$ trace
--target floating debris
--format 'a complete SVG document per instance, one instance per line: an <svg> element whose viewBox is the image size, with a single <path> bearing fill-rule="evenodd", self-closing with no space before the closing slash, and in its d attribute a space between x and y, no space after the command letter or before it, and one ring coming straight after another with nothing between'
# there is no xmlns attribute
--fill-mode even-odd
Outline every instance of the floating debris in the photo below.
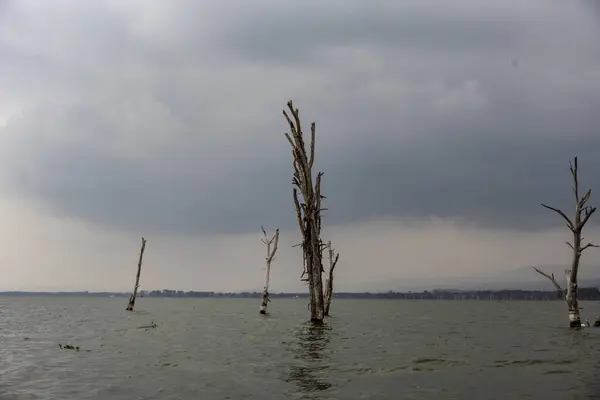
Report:
<svg viewBox="0 0 600 400"><path fill-rule="evenodd" d="M157 326L157 325L153 320L150 325L142 326L138 327L138 329L145 329L156 328Z"/></svg>
<svg viewBox="0 0 600 400"><path fill-rule="evenodd" d="M66 345L58 344L59 348L64 349L78 351L80 351L80 347L78 346Z"/></svg>

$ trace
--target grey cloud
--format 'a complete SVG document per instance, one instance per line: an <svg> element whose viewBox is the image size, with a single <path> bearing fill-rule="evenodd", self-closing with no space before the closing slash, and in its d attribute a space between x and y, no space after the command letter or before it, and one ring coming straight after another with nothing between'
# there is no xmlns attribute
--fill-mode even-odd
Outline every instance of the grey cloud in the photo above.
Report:
<svg viewBox="0 0 600 400"><path fill-rule="evenodd" d="M428 10L426 6L420 7L416 12L398 7L391 7L387 10L365 4L359 6L321 10L317 7L278 13L259 13L253 14L230 30L223 38L223 43L231 47L235 53L253 59L270 59L287 62L299 62L318 57L318 50L336 46L379 46L392 51L411 49L422 51L434 51L446 53L476 49L485 52L494 49L506 50L518 41L519 27L513 20L490 18L490 15L470 15L453 12L451 7L441 7L451 15L444 15L444 12Z"/></svg>
<svg viewBox="0 0 600 400"><path fill-rule="evenodd" d="M599 40L591 36L574 51L568 38L581 38L576 26L571 32L527 26L541 17L522 11L495 13L466 0L457 11L413 5L403 13L388 3L375 3L369 8L350 2L346 13L328 9L319 16L316 5L288 12L281 3L265 15L268 1L235 16L216 6L185 9L179 2L170 19L140 23L135 10L117 16L98 7L84 8L64 17L67 23L80 12L105 17L113 34L103 37L103 27L97 24L59 32L58 37L81 34L62 47L35 51L36 37L10 41L0 35L0 58L11 66L12 91L25 99L21 115L10 120L0 136L2 190L33 201L56 215L73 217L128 231L214 234L255 231L262 224L287 228L295 224L291 190L291 153L283 135L286 127L281 111L289 95L298 101L305 124L317 120L319 169L325 172L323 189L327 198L327 221L332 224L384 216L457 218L492 227L535 229L561 224L538 205L541 201L568 208L571 190L566 162L574 155L580 155L585 183L594 187L600 170L600 136L596 130L600 123L599 53L586 51L597 46ZM195 29L190 14L206 11L203 21L226 15L224 21ZM44 90L30 83L35 71L47 72ZM348 49L358 45L374 58L364 59ZM538 6L533 11L555 13L555 8ZM56 91L60 101L48 100L47 91ZM314 51L327 55L319 60L307 56ZM78 62L78 54L92 57ZM348 47L338 53L335 45Z"/></svg>

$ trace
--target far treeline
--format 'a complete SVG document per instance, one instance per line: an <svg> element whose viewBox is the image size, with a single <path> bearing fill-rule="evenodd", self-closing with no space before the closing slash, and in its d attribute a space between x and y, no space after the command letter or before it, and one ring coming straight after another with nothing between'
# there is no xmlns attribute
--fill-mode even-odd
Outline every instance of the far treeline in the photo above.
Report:
<svg viewBox="0 0 600 400"><path fill-rule="evenodd" d="M393 291L383 292L336 292L335 296L339 299L389 299L412 300L469 300L486 301L491 300L514 301L555 301L559 299L556 291L512 290L479 290L475 291L461 290L441 290L414 292L397 292ZM194 292L172 291L156 291L144 292L145 297L182 297L215 298L223 297L228 298L258 298L263 295L258 292L223 293L215 292ZM583 301L600 301L600 290L594 286L593 288L579 288L579 299ZM308 293L271 293L270 296L274 298L308 298Z"/></svg>
<svg viewBox="0 0 600 400"><path fill-rule="evenodd" d="M516 289L512 290L479 290L475 291L463 290L451 290L442 289L438 290L415 292L336 292L335 296L339 299L424 300L454 300L477 301L553 301L562 300L555 291L523 290ZM201 291L188 291L165 289L161 290L143 290L138 292L139 297L158 298L171 298L175 299L184 298L262 298L263 294L259 292L223 292ZM0 296L28 297L35 296L82 297L115 297L120 298L129 297L132 293L118 292L30 292L15 291L11 292L0 292ZM586 301L600 301L600 290L595 287L579 289L579 300ZM310 295L307 293L281 293L270 293L270 297L281 299L305 299Z"/></svg>
<svg viewBox="0 0 600 400"><path fill-rule="evenodd" d="M293 188L292 192L297 221L302 241L298 244L302 252L303 268L300 279L308 284L310 320L315 323L320 323L328 316L333 295L333 272L340 255L335 253L330 241L324 241L321 235L322 222L321 212L327 210L321 206L324 199L321 188L323 172L313 173L316 149L316 125L313 121L310 126L310 145L306 146L299 111L290 100L283 114L289 126L289 132L284 134L291 147L294 173L292 179ZM573 180L573 189L575 212L572 218L559 209L543 204L542 206L559 214L572 234L573 242L566 242L573 252L573 260L571 266L565 270L566 285L564 290L553 274L548 274L532 265L532 269L549 279L557 292L521 291L523 290L461 292L442 291L417 293L345 294L354 298L366 298L437 299L449 300L482 299L493 300L549 300L556 297L565 299L568 309L569 327L579 329L583 326L580 314L579 300L600 300L598 288L578 289L578 271L581 256L584 250L599 246L590 242L585 243L582 234L583 228L597 209L587 204L592 196L589 189L582 197L580 193L577 156L570 164L570 169ZM263 242L266 247L266 258L265 284L261 294L260 314L268 315L267 307L271 297L277 297L269 292L270 273L279 242L279 229L270 238L265 229L261 227L264 238ZM127 311L133 311L138 290L143 256L146 240L142 237L142 244L136 272L136 281L127 306ZM329 266L327 273L323 266L323 250L328 252ZM336 293L336 297L346 297L341 293ZM600 327L600 317L594 325Z"/></svg>

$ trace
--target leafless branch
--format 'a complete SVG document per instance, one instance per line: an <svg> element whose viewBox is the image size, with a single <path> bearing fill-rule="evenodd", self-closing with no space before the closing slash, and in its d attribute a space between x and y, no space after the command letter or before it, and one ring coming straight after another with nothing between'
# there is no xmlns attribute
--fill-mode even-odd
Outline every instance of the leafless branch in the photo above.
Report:
<svg viewBox="0 0 600 400"><path fill-rule="evenodd" d="M591 189L588 189L587 193L586 194L579 202L579 206L582 208L584 208L585 205L590 198L591 196Z"/></svg>
<svg viewBox="0 0 600 400"><path fill-rule="evenodd" d="M534 266L531 267L538 273L550 280L556 288L561 294L565 294L565 292L562 288L557 282L554 276L554 274L548 274L542 271Z"/></svg>
<svg viewBox="0 0 600 400"><path fill-rule="evenodd" d="M269 244L270 246L272 243L273 247L267 259L269 263L273 261L275 255L278 248L279 230L280 229L277 229L274 236L270 239Z"/></svg>
<svg viewBox="0 0 600 400"><path fill-rule="evenodd" d="M569 227L569 229L574 230L575 228L574 224L573 223L570 219L571 218L567 217L565 213L560 210L544 204L540 204L544 207L550 210L554 211L564 218L567 224L567 227Z"/></svg>
<svg viewBox="0 0 600 400"><path fill-rule="evenodd" d="M575 196L576 202L579 202L579 192L578 171L578 164L577 157L575 157L573 162L569 161L569 165L571 173L573 177L574 183L573 191Z"/></svg>
<svg viewBox="0 0 600 400"><path fill-rule="evenodd" d="M330 308L333 294L333 286L334 270L336 266L339 259L339 252L337 255L331 244L330 240L325 247L328 248L329 258L329 267L328 276L326 280L325 299L325 315L329 315Z"/></svg>
<svg viewBox="0 0 600 400"><path fill-rule="evenodd" d="M316 129L316 124L313 122L311 125L311 151L310 156L309 167L312 168L314 163L315 155L315 149Z"/></svg>
<svg viewBox="0 0 600 400"><path fill-rule="evenodd" d="M299 227L303 232L305 228L304 223L302 216L301 207L298 198L298 193L296 188L294 188L293 191L293 198L295 206L297 216L297 220Z"/></svg>
<svg viewBox="0 0 600 400"><path fill-rule="evenodd" d="M331 272L332 270L332 273L335 268L339 260L339 253L337 253L335 257L335 261L334 259L332 266L331 264Z"/></svg>
<svg viewBox="0 0 600 400"><path fill-rule="evenodd" d="M596 248L600 247L599 245L593 244L589 242L587 243L589 244L587 244L581 248L581 251L583 251L587 249L588 248L592 247Z"/></svg>

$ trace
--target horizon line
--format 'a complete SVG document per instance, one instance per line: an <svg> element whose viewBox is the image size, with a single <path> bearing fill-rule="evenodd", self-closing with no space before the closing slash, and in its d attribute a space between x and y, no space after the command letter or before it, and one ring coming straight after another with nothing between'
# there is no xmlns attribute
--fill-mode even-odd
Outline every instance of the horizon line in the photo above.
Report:
<svg viewBox="0 0 600 400"><path fill-rule="evenodd" d="M430 288L432 289L410 290L406 291L400 290L356 291L335 291L332 293L345 294L363 294L367 293L378 294L394 293L399 294L403 294L433 292L490 292L513 291L542 292L555 292L555 289L538 289L516 288L490 289L485 288L477 289L441 288ZM133 292L129 291L100 291L78 290L0 290L0 294L18 293L31 294L125 294L129 294ZM138 294L142 292L146 295L153 292L181 294L189 293L218 294L261 294L263 290L257 291L223 291L201 290L189 290L165 289L160 290L156 289L139 291ZM285 291L276 292L268 292L272 295L282 294L299 295L308 295L308 292ZM588 287L582 287L578 289L598 289L597 285Z"/></svg>

